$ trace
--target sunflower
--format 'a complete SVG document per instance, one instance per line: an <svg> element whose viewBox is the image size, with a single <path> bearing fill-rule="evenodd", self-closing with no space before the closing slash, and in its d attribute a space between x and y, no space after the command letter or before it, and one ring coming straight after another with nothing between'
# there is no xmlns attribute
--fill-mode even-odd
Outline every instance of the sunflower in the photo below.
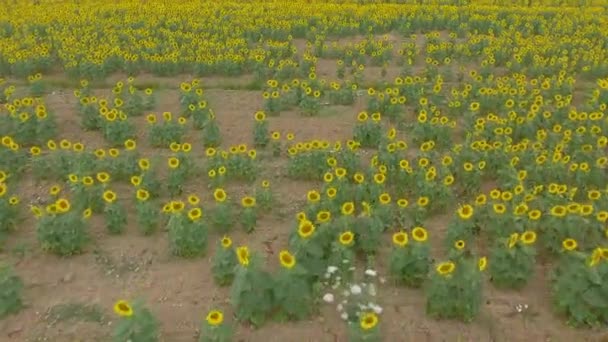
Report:
<svg viewBox="0 0 608 342"><path fill-rule="evenodd" d="M540 219L541 215L542 215L540 210L535 209L528 212L528 216L530 220L536 221L536 220Z"/></svg>
<svg viewBox="0 0 608 342"><path fill-rule="evenodd" d="M472 206L467 204L468 205L461 206L457 211L459 217L464 220L468 220L469 219L473 216L474 210Z"/></svg>
<svg viewBox="0 0 608 342"><path fill-rule="evenodd" d="M344 178L346 176L347 172L345 168L339 167L335 169L335 174L338 179Z"/></svg>
<svg viewBox="0 0 608 342"><path fill-rule="evenodd" d="M364 182L365 178L363 174L359 172L357 172L353 177L354 181L358 184L362 184Z"/></svg>
<svg viewBox="0 0 608 342"><path fill-rule="evenodd" d="M122 317L129 317L133 315L133 310L129 303L124 300L120 300L114 304L114 312L118 315Z"/></svg>
<svg viewBox="0 0 608 342"><path fill-rule="evenodd" d="M487 201L487 198L485 194L481 194L477 196L475 200L475 205L480 206L485 205Z"/></svg>
<svg viewBox="0 0 608 342"><path fill-rule="evenodd" d="M506 207L504 204L500 203L496 203L494 204L493 205L493 211L497 214L504 214L506 211Z"/></svg>
<svg viewBox="0 0 608 342"><path fill-rule="evenodd" d="M601 211L596 214L596 220L603 223L607 221L608 219L608 211Z"/></svg>
<svg viewBox="0 0 608 342"><path fill-rule="evenodd" d="M341 233L339 237L339 241L341 245L346 246L351 246L354 240L354 234L350 231L346 231L342 233Z"/></svg>
<svg viewBox="0 0 608 342"><path fill-rule="evenodd" d="M9 205L14 206L19 204L20 202L20 201L19 197L15 196L11 196L9 199Z"/></svg>
<svg viewBox="0 0 608 342"><path fill-rule="evenodd" d="M312 222L306 219L304 219L300 221L298 228L298 235L302 238L306 239L310 237L315 231L315 227Z"/></svg>
<svg viewBox="0 0 608 342"><path fill-rule="evenodd" d="M222 324L223 322L223 314L221 311L217 310L211 310L206 317L206 319L207 323L211 326L218 326Z"/></svg>
<svg viewBox="0 0 608 342"><path fill-rule="evenodd" d="M53 196L57 196L61 191L61 187L59 185L55 185L51 187L49 191L49 194Z"/></svg>
<svg viewBox="0 0 608 342"><path fill-rule="evenodd" d="M170 150L175 153L179 152L181 148L181 144L180 144L176 142L171 142L169 146Z"/></svg>
<svg viewBox="0 0 608 342"><path fill-rule="evenodd" d="M250 261L250 254L249 250L247 246L241 246L237 248L236 252L239 263L243 266L248 266Z"/></svg>
<svg viewBox="0 0 608 342"><path fill-rule="evenodd" d="M357 120L360 122L364 122L368 120L368 116L367 112L360 112L357 116Z"/></svg>
<svg viewBox="0 0 608 342"><path fill-rule="evenodd" d="M106 190L103 194L103 198L106 203L110 203L110 204L116 201L117 197L116 193L110 190Z"/></svg>
<svg viewBox="0 0 608 342"><path fill-rule="evenodd" d="M307 195L307 199L309 203L315 203L319 202L320 198L320 196L319 192L315 190L310 190L312 191L308 191Z"/></svg>
<svg viewBox="0 0 608 342"><path fill-rule="evenodd" d="M571 238L568 238L562 241L562 246L565 250L570 251L571 251L575 250L578 246L578 245L577 241Z"/></svg>
<svg viewBox="0 0 608 342"><path fill-rule="evenodd" d="M511 234L508 241L508 248L512 248L515 247L519 239L519 234L516 232L515 232Z"/></svg>
<svg viewBox="0 0 608 342"><path fill-rule="evenodd" d="M326 191L326 194L328 198L333 199L337 194L337 189L333 187L329 187Z"/></svg>
<svg viewBox="0 0 608 342"><path fill-rule="evenodd" d="M360 326L362 330L370 330L376 327L378 323L378 316L373 312L369 312L362 315L361 314L360 322Z"/></svg>
<svg viewBox="0 0 608 342"><path fill-rule="evenodd" d="M188 218L193 222L195 222L199 220L202 216L202 211L200 208L196 207L197 208L193 208L188 211Z"/></svg>
<svg viewBox="0 0 608 342"><path fill-rule="evenodd" d="M319 223L323 223L328 222L331 218L331 212L329 211L323 210L325 211L319 211L316 216L317 222Z"/></svg>
<svg viewBox="0 0 608 342"><path fill-rule="evenodd" d="M408 242L408 236L406 232L401 231L393 234L392 239L393 244L397 246L402 247L406 246Z"/></svg>
<svg viewBox="0 0 608 342"><path fill-rule="evenodd" d="M86 176L82 178L82 184L88 187L88 186L92 186L94 183L94 182L93 178L89 176Z"/></svg>
<svg viewBox="0 0 608 342"><path fill-rule="evenodd" d="M262 122L266 119L266 115L263 111L259 111L254 114L254 118L256 122Z"/></svg>
<svg viewBox="0 0 608 342"><path fill-rule="evenodd" d="M376 173L373 178L375 183L379 185L384 183L386 179L386 177L385 175L381 173Z"/></svg>
<svg viewBox="0 0 608 342"><path fill-rule="evenodd" d="M174 169L178 168L180 164L180 160L178 158L174 157L170 157L168 160L168 164L169 168Z"/></svg>
<svg viewBox="0 0 608 342"><path fill-rule="evenodd" d="M568 211L566 207L562 205L557 205L553 207L552 206L550 213L552 216L559 217L563 217L567 214L567 210Z"/></svg>
<svg viewBox="0 0 608 342"><path fill-rule="evenodd" d="M129 139L125 141L124 144L125 149L129 151L134 150L136 147L136 142L134 140L130 139Z"/></svg>
<svg viewBox="0 0 608 342"><path fill-rule="evenodd" d="M232 241L229 236L224 236L221 240L221 246L226 249L231 247L232 245Z"/></svg>
<svg viewBox="0 0 608 342"><path fill-rule="evenodd" d="M149 159L143 158L142 158L138 160L138 167L143 171L145 171L149 169L150 167L150 163Z"/></svg>
<svg viewBox="0 0 608 342"><path fill-rule="evenodd" d="M225 202L227 198L227 194L226 193L223 189L219 188L217 189L215 189L213 195L216 202L221 203Z"/></svg>
<svg viewBox="0 0 608 342"><path fill-rule="evenodd" d="M387 193L383 193L379 196L379 200L381 204L386 205L390 203L391 202L391 198L389 194Z"/></svg>
<svg viewBox="0 0 608 342"><path fill-rule="evenodd" d="M424 242L428 240L428 233L426 229L422 227L414 227L411 233L413 239L418 242Z"/></svg>
<svg viewBox="0 0 608 342"><path fill-rule="evenodd" d="M592 201L598 200L601 196L601 192L596 190L589 190L587 194L588 199Z"/></svg>
<svg viewBox="0 0 608 342"><path fill-rule="evenodd" d="M64 198L59 198L55 203L55 208L56 212L61 213L65 213L69 211L71 207L70 201Z"/></svg>
<svg viewBox="0 0 608 342"><path fill-rule="evenodd" d="M598 247L594 249L589 259L588 265L589 267L593 267L595 266L601 261L602 257L602 253L603 249L599 247Z"/></svg>
<svg viewBox="0 0 608 342"><path fill-rule="evenodd" d="M241 203L244 208L250 208L255 207L256 203L256 199L254 197L248 196L246 196L241 199Z"/></svg>
<svg viewBox="0 0 608 342"><path fill-rule="evenodd" d="M292 269L296 264L296 260L295 256L290 253L290 252L286 250L282 250L279 254L279 259L282 266L287 269Z"/></svg>
<svg viewBox="0 0 608 342"><path fill-rule="evenodd" d="M97 180L101 183L106 183L110 180L110 176L108 173L104 172L100 172L96 174L96 176Z"/></svg>
<svg viewBox="0 0 608 342"><path fill-rule="evenodd" d="M485 257L481 257L478 261L478 267L479 271L483 271L482 272L486 269L487 265L487 258Z"/></svg>
<svg viewBox="0 0 608 342"><path fill-rule="evenodd" d="M463 250L465 248L466 244L464 240L458 240L454 243L454 247L458 250Z"/></svg>
<svg viewBox="0 0 608 342"><path fill-rule="evenodd" d="M450 186L454 183L454 179L455 180L453 175L449 175L444 178L443 183L446 186Z"/></svg>
<svg viewBox="0 0 608 342"><path fill-rule="evenodd" d="M353 214L354 210L354 203L352 202L344 202L341 207L341 211L342 215L347 216L349 216Z"/></svg>
<svg viewBox="0 0 608 342"><path fill-rule="evenodd" d="M195 206L199 204L200 202L200 198L197 196L193 194L188 196L187 200L190 205Z"/></svg>
<svg viewBox="0 0 608 342"><path fill-rule="evenodd" d="M84 220L89 219L92 215L92 209L90 208L88 208L84 210L82 216Z"/></svg>
<svg viewBox="0 0 608 342"><path fill-rule="evenodd" d="M403 198L397 200L397 205L401 208L407 208L409 204L408 200Z"/></svg>
<svg viewBox="0 0 608 342"><path fill-rule="evenodd" d="M184 202L180 201L171 201L169 204L170 208L170 212L172 212L177 213L182 211L185 207L185 206Z"/></svg>
<svg viewBox="0 0 608 342"><path fill-rule="evenodd" d="M417 205L420 207L426 207L429 203L429 198L425 196L421 197L419 197L417 201Z"/></svg>
<svg viewBox="0 0 608 342"><path fill-rule="evenodd" d="M456 266L453 262L442 262L436 266L436 271L441 275L446 276L450 274L455 270Z"/></svg>
<svg viewBox="0 0 608 342"><path fill-rule="evenodd" d="M150 196L149 192L147 190L143 189L138 189L136 192L136 199L139 201L143 202L148 200Z"/></svg>
<svg viewBox="0 0 608 342"><path fill-rule="evenodd" d="M533 231L527 231L521 234L520 240L525 244L533 244L536 240L537 236L535 232Z"/></svg>
<svg viewBox="0 0 608 342"><path fill-rule="evenodd" d="M130 181L133 186L136 187L140 186L140 185L142 182L142 177L140 176L135 176L137 175L130 177Z"/></svg>

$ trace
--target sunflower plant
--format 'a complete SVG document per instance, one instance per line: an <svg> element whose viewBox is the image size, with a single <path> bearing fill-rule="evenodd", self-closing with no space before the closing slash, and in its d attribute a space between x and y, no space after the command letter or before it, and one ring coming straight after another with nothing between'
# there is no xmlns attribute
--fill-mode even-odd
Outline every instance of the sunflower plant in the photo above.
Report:
<svg viewBox="0 0 608 342"><path fill-rule="evenodd" d="M526 285L533 274L536 260L536 253L534 245L536 238L536 232L532 231L526 231L520 234L515 232L507 239L499 239L491 250L489 259L491 260L488 269L491 278L494 285L503 288L520 288Z"/></svg>
<svg viewBox="0 0 608 342"><path fill-rule="evenodd" d="M475 318L479 311L482 300L482 289L481 274L477 264L465 258L460 258L458 262L448 261L440 263L436 266L435 271L431 276L429 285L426 291L426 310L428 315L436 318L459 319L468 322ZM458 296L453 295L458 292Z"/></svg>
<svg viewBox="0 0 608 342"><path fill-rule="evenodd" d="M9 315L18 313L22 309L23 305L22 293L24 286L23 282L19 276L14 272L13 268L6 265L0 265L0 318L3 318Z"/></svg>
<svg viewBox="0 0 608 342"><path fill-rule="evenodd" d="M207 148L213 147L213 148L217 147L221 144L222 140L221 132L214 113L210 112L206 121L202 128L201 135L202 133L202 138L203 146Z"/></svg>
<svg viewBox="0 0 608 342"><path fill-rule="evenodd" d="M131 341L136 342L153 342L158 341L159 332L158 331L159 323L150 310L145 307L142 301L136 301L132 304L124 300L119 300L114 305L114 311L119 317L119 321L115 328L111 339L115 342Z"/></svg>
<svg viewBox="0 0 608 342"><path fill-rule="evenodd" d="M268 122L266 119L266 115L263 111L259 111L254 114L254 125L253 130L254 146L259 148L263 148L267 146L270 141L268 127Z"/></svg>
<svg viewBox="0 0 608 342"><path fill-rule="evenodd" d="M241 203L242 209L240 217L241 224L247 233L251 233L255 228L257 222L258 212L256 201L255 197L250 196L246 196L241 199Z"/></svg>
<svg viewBox="0 0 608 342"><path fill-rule="evenodd" d="M0 182L0 242L7 234L14 229L19 221L19 205L20 201L18 196L12 196L8 195L8 186L5 182Z"/></svg>
<svg viewBox="0 0 608 342"><path fill-rule="evenodd" d="M120 202L116 193L111 190L106 190L103 194L103 200L105 201L104 216L105 214L106 226L107 230L112 234L118 234L122 233L126 229L127 223L127 212L124 205Z"/></svg>
<svg viewBox="0 0 608 342"><path fill-rule="evenodd" d="M135 127L133 123L129 121L127 115L119 109L114 108L108 111L101 121L101 130L106 141L114 147L122 145L124 141L135 138Z"/></svg>
<svg viewBox="0 0 608 342"><path fill-rule="evenodd" d="M357 116L357 123L353 129L353 139L361 144L362 147L371 147L375 148L378 147L381 141L383 129L380 123L380 113L373 113L370 120L370 115L366 112L360 112Z"/></svg>
<svg viewBox="0 0 608 342"><path fill-rule="evenodd" d="M244 322L248 322L257 327L261 326L267 320L275 305L273 293L274 283L272 276L261 268L261 261L255 254L251 254L247 246L241 246L236 249L236 253L239 264L236 269L234 280L232 284L230 295L231 299L231 303L234 309L237 320Z"/></svg>
<svg viewBox="0 0 608 342"><path fill-rule="evenodd" d="M180 159L176 157L170 157L167 161L167 165L169 169L169 173L166 181L169 193L172 197L176 197L182 194L183 190L183 185L189 174L190 170L183 166Z"/></svg>
<svg viewBox="0 0 608 342"><path fill-rule="evenodd" d="M238 263L234 248L232 244L232 240L228 236L224 236L217 245L212 262L212 272L216 285L223 286L231 285L235 274L235 269Z"/></svg>
<svg viewBox="0 0 608 342"><path fill-rule="evenodd" d="M277 318L280 320L301 320L310 316L313 310L313 303L314 305L313 294L312 277L307 273L306 269L297 264L296 256L286 250L282 250L279 254L279 260L282 267L275 276L273 286L273 296L275 304L277 307Z"/></svg>
<svg viewBox="0 0 608 342"><path fill-rule="evenodd" d="M203 255L206 251L207 247L208 229L206 222L203 218L202 209L196 206L191 207L186 212L185 204L180 201L173 201L167 205L171 208L169 212L170 217L167 223L167 228L169 236L170 248L173 254L182 257L194 257Z"/></svg>
<svg viewBox="0 0 608 342"><path fill-rule="evenodd" d="M270 182L267 180L262 180L256 188L255 191L255 196L256 203L259 207L265 211L271 210L274 202L274 196L272 191L270 187Z"/></svg>
<svg viewBox="0 0 608 342"><path fill-rule="evenodd" d="M378 314L372 311L360 313L359 317L358 322L352 322L349 324L348 335L348 340L352 342L367 342L382 341L379 326L379 319Z"/></svg>
<svg viewBox="0 0 608 342"><path fill-rule="evenodd" d="M59 255L66 256L77 254L82 252L84 248L90 240L89 236L88 219L91 215L91 209L85 209L84 212L74 209L69 200L65 198L58 198L44 209L35 206L31 208L34 215L37 219L36 230L38 241L40 242L42 249Z"/></svg>
<svg viewBox="0 0 608 342"><path fill-rule="evenodd" d="M431 263L430 248L427 242L428 238L428 234L425 228L421 227L416 227L411 230L411 240L406 231L401 231L394 233L392 237L393 247L391 251L389 266L391 276L397 283L401 283L414 288L420 287L427 278Z"/></svg>
<svg viewBox="0 0 608 342"><path fill-rule="evenodd" d="M211 221L214 228L221 232L226 232L230 230L233 226L235 222L235 219L233 215L232 203L231 203L225 190L221 188L216 188L213 193L214 199L216 204L211 213Z"/></svg>
<svg viewBox="0 0 608 342"><path fill-rule="evenodd" d="M225 322L224 315L222 311L218 310L211 310L207 315L201 329L201 333L198 339L198 342L229 342L233 340L234 332L233 326L229 322Z"/></svg>
<svg viewBox="0 0 608 342"><path fill-rule="evenodd" d="M175 119L171 112L162 112L162 120L159 120L155 114L147 114L146 119L149 125L148 138L150 145L154 147L167 147L173 142L181 142L182 139L185 133L185 125L187 120L184 118Z"/></svg>
<svg viewBox="0 0 608 342"><path fill-rule="evenodd" d="M584 253L577 250L578 245L576 240L569 238L564 240L560 263L553 275L552 284L553 300L556 311L566 315L570 324L576 326L600 326L608 320L608 293L605 280L608 275L608 248L597 247L590 253Z"/></svg>
<svg viewBox="0 0 608 342"><path fill-rule="evenodd" d="M139 230L143 235L150 235L158 229L160 216L157 203L152 199L149 191L143 188L138 188L135 192L136 204L135 204L137 219Z"/></svg>

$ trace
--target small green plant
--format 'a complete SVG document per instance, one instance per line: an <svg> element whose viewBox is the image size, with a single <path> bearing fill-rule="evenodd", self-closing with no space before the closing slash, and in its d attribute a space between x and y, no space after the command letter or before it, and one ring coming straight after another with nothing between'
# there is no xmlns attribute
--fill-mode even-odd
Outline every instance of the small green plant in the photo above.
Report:
<svg viewBox="0 0 608 342"><path fill-rule="evenodd" d="M123 342L127 341L138 342L154 342L158 341L158 321L152 314L143 304L143 302L139 301L134 302L132 307L128 301L122 300L115 303L114 308L115 313L121 318L114 330L112 338L113 342Z"/></svg>
<svg viewBox="0 0 608 342"><path fill-rule="evenodd" d="M407 233L403 231L394 234L392 240L394 246L390 258L390 273L394 280L405 285L416 288L420 287L427 278L430 265L430 249L427 242L427 233L425 229L421 227L417 227L412 230L411 235L413 241L409 241Z"/></svg>
<svg viewBox="0 0 608 342"><path fill-rule="evenodd" d="M255 196L256 202L264 211L268 211L272 209L274 198L273 194L270 188L270 182L264 179L260 184L260 186L256 188L255 192Z"/></svg>
<svg viewBox="0 0 608 342"><path fill-rule="evenodd" d="M7 315L14 314L20 311L23 306L22 299L23 282L22 281L12 268L6 265L0 265L0 319L6 317Z"/></svg>
<svg viewBox="0 0 608 342"><path fill-rule="evenodd" d="M202 128L202 139L204 147L208 148L211 147L218 147L221 143L222 139L220 130L219 126L216 121L214 113L211 111L208 118Z"/></svg>
<svg viewBox="0 0 608 342"><path fill-rule="evenodd" d="M148 140L153 147L168 147L173 142L181 142L182 138L185 133L185 126L187 119L182 117L178 119L174 119L172 112L163 112L162 117L163 121L158 122L156 115L152 114L147 115L146 119L149 125Z"/></svg>
<svg viewBox="0 0 608 342"><path fill-rule="evenodd" d="M250 255L249 249L245 246L237 247L236 254L239 262L239 266L237 266L234 280L231 290L231 303L233 306L237 320L250 323L257 327L261 326L267 319L274 306L273 293L273 280L270 274L261 269L261 262L256 255Z"/></svg>
<svg viewBox="0 0 608 342"><path fill-rule="evenodd" d="M7 196L8 189L8 185L6 183L0 182L0 242L11 231L12 231L18 222L19 214L19 205L20 199L16 196Z"/></svg>
<svg viewBox="0 0 608 342"><path fill-rule="evenodd" d="M225 322L223 312L217 310L213 310L208 313L204 322L201 329L201 333L199 337L198 342L230 342L233 340L234 330L233 326L229 323Z"/></svg>
<svg viewBox="0 0 608 342"><path fill-rule="evenodd" d="M219 243L213 258L212 267L212 274L217 285L222 286L226 286L232 284L233 278L234 280L235 268L238 263L235 251L232 245L232 241L228 236L224 236Z"/></svg>

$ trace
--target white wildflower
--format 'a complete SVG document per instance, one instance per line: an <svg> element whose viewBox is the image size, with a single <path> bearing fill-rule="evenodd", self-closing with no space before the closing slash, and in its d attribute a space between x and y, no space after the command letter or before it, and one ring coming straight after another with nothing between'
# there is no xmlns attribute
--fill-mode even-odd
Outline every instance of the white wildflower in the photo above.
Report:
<svg viewBox="0 0 608 342"><path fill-rule="evenodd" d="M336 308L338 312L342 312L344 308L343 304L339 303L341 304L338 304Z"/></svg>
<svg viewBox="0 0 608 342"><path fill-rule="evenodd" d="M369 284L368 290L368 294L372 296L376 296L377 293L376 288L374 284Z"/></svg>
<svg viewBox="0 0 608 342"><path fill-rule="evenodd" d="M341 315L341 317L343 320L347 320L348 318L348 314L345 312L344 311Z"/></svg>
<svg viewBox="0 0 608 342"><path fill-rule="evenodd" d="M367 269L365 272L365 274L369 276L374 277L378 274L377 273L376 271L371 269Z"/></svg>
<svg viewBox="0 0 608 342"><path fill-rule="evenodd" d="M331 275L332 274L334 273L339 269L335 266L328 266L327 271L327 273Z"/></svg>
<svg viewBox="0 0 608 342"><path fill-rule="evenodd" d="M355 295L361 294L362 290L360 286L355 284L350 287L350 292Z"/></svg>
<svg viewBox="0 0 608 342"><path fill-rule="evenodd" d="M333 303L334 301L334 295L330 293L326 293L323 297L323 300L327 303Z"/></svg>

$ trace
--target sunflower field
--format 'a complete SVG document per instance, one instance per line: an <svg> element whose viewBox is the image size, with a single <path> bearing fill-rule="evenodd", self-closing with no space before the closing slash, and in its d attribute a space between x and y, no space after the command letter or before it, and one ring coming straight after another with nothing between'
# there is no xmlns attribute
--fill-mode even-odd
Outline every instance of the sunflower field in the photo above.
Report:
<svg viewBox="0 0 608 342"><path fill-rule="evenodd" d="M270 0L171 2L155 0L100 1L93 0L4 1L0 14L0 340L13 341L217 342L242 341L608 341L608 29L608 0L405 0L383 1L351 0Z"/></svg>

